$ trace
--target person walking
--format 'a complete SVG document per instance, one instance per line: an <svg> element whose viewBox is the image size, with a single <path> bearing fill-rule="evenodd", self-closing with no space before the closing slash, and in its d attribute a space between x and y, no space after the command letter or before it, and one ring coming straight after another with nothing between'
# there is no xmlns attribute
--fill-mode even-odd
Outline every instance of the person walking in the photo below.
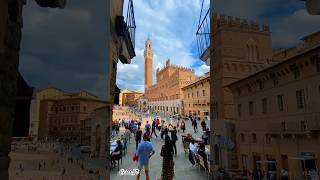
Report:
<svg viewBox="0 0 320 180"><path fill-rule="evenodd" d="M198 132L197 127L197 122L196 118L192 120L192 124L194 129L194 133L197 133Z"/></svg>
<svg viewBox="0 0 320 180"><path fill-rule="evenodd" d="M204 118L201 122L201 126L203 131L206 131L206 124Z"/></svg>
<svg viewBox="0 0 320 180"><path fill-rule="evenodd" d="M156 133L156 121L154 120L152 124L152 127L151 138L153 133L154 133L157 139L157 137L158 137Z"/></svg>
<svg viewBox="0 0 320 180"><path fill-rule="evenodd" d="M131 138L131 133L128 127L125 127L124 137L126 140L126 141L130 143L130 138L131 140L130 136Z"/></svg>
<svg viewBox="0 0 320 180"><path fill-rule="evenodd" d="M172 145L174 149L174 154L177 155L176 141L178 140L176 127L174 125L173 130L170 130L171 136Z"/></svg>
<svg viewBox="0 0 320 180"><path fill-rule="evenodd" d="M138 144L141 142L142 134L142 130L141 132L140 127L139 125L135 135L136 145L136 149L138 148Z"/></svg>
<svg viewBox="0 0 320 180"><path fill-rule="evenodd" d="M151 157L155 152L154 148L151 142L147 141L148 137L146 134L143 137L143 142L141 142L138 146L137 152L138 160L138 167L139 171L137 176L137 180L141 179L140 178L140 174L142 169L144 168L146 177L146 180L150 180L149 175L149 160Z"/></svg>
<svg viewBox="0 0 320 180"><path fill-rule="evenodd" d="M160 154L163 158L162 168L161 179L162 180L173 180L174 176L174 168L173 153L174 153L172 144L171 143L172 141L168 135L166 135L165 138L165 144L162 146Z"/></svg>
<svg viewBox="0 0 320 180"><path fill-rule="evenodd" d="M150 143L151 135L150 128L147 128L145 134L144 132L144 136L145 136L149 137L147 139Z"/></svg>
<svg viewBox="0 0 320 180"><path fill-rule="evenodd" d="M181 126L180 127L184 134L185 129L186 131L185 123L182 119Z"/></svg>
<svg viewBox="0 0 320 180"><path fill-rule="evenodd" d="M145 125L145 129L146 131L149 127L150 130L150 125L148 121L147 121Z"/></svg>

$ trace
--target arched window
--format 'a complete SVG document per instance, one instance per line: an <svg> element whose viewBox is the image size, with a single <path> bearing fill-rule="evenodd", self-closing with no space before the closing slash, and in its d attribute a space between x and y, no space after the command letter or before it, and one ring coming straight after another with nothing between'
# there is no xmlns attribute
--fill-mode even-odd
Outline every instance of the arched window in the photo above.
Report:
<svg viewBox="0 0 320 180"><path fill-rule="evenodd" d="M247 47L247 57L248 61L257 61L258 57L258 47L256 43L253 39L249 39L247 42L246 49Z"/></svg>

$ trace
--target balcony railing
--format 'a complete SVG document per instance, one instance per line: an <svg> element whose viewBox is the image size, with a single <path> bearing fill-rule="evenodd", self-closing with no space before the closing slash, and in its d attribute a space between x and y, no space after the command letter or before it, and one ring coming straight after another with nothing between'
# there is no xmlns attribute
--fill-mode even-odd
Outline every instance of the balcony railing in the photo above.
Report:
<svg viewBox="0 0 320 180"><path fill-rule="evenodd" d="M133 4L132 0L129 0L128 4L126 20L126 31L128 34L130 38L128 39L131 41L131 45L134 50L135 44L135 34L136 28L134 12Z"/></svg>
<svg viewBox="0 0 320 180"><path fill-rule="evenodd" d="M126 11L126 19L122 15L117 17L116 26L118 36L122 37L123 41L122 51L120 54L119 58L121 62L126 64L130 64L132 58L136 55L135 52L135 32L136 28L134 12L133 2L132 0L128 0L128 5Z"/></svg>
<svg viewBox="0 0 320 180"><path fill-rule="evenodd" d="M206 61L209 59L210 55L210 7L206 12L205 9L203 6L204 2L204 0L203 0L200 14L199 22L196 34L198 48L199 56L201 60Z"/></svg>

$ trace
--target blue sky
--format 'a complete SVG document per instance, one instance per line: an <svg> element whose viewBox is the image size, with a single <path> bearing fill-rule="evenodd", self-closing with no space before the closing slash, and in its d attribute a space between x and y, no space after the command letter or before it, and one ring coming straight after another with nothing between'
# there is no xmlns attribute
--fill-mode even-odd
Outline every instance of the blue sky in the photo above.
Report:
<svg viewBox="0 0 320 180"><path fill-rule="evenodd" d="M152 0L134 0L135 16L137 26L136 33L136 57L132 60L132 64L126 65L119 63L118 66L118 72L117 83L120 88L126 88L136 90L143 92L144 86L144 60L143 53L146 40L149 36L153 43L154 57L153 62L154 84L155 82L155 72L157 67L162 67L167 59L170 59L172 64L194 68L197 75L201 75L210 70L208 66L198 59L198 53L196 41L196 34L198 22L200 14L202 0ZM206 1L205 6L209 7L209 1Z"/></svg>
<svg viewBox="0 0 320 180"><path fill-rule="evenodd" d="M198 76L208 71L209 67L199 60L195 34L199 18L202 0L134 0L135 15L137 24L136 45L136 52L137 56L133 59L131 65L118 64L118 72L117 83L120 88L126 88L143 91L144 87L144 81L143 77L144 69L143 50L145 41L149 35L153 42L154 52L154 72L157 67L162 67L166 59L170 58L173 64L180 65L193 68ZM273 48L286 48L294 45L298 43L300 38L306 35L314 32L320 30L320 16L310 16L306 11L304 1L296 0L216 0L214 6L216 11L221 14L239 17L256 21L261 24L269 24L272 32ZM209 7L209 0L205 0L205 7Z"/></svg>
<svg viewBox="0 0 320 180"><path fill-rule="evenodd" d="M69 91L75 91L86 90L97 95L103 99L106 93L106 77L107 69L104 37L106 33L104 21L106 17L102 15L104 10L100 0L69 0L65 9L57 9L39 8L34 1L28 1L23 11L24 23L20 57L20 71L29 84L37 88L52 86ZM165 61L169 58L173 64L194 68L197 75L201 75L210 69L198 59L198 55L195 36L201 8L201 0L133 0L137 27L136 32L136 56L130 65L118 64L117 84L121 88L143 91L144 79L144 69L143 48L148 35L152 39L154 50L154 72L157 67L162 67ZM274 48L283 48L290 47L298 43L301 37L320 30L320 16L309 15L304 8L304 2L299 0L215 0L215 10L219 13L257 21L261 24L265 23L270 25L272 33L272 40ZM209 0L207 0L205 6L209 7Z"/></svg>

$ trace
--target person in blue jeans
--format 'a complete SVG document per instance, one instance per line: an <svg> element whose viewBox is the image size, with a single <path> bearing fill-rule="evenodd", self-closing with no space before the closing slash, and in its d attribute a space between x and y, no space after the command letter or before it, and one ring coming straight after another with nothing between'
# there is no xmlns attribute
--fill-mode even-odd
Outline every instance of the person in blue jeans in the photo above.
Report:
<svg viewBox="0 0 320 180"><path fill-rule="evenodd" d="M151 142L148 141L149 136L145 135L143 137L143 142L139 143L137 152L138 160L138 166L139 172L137 176L137 180L141 179L140 178L140 174L142 169L144 168L146 177L146 180L149 180L149 160L150 158L155 152L154 148Z"/></svg>

